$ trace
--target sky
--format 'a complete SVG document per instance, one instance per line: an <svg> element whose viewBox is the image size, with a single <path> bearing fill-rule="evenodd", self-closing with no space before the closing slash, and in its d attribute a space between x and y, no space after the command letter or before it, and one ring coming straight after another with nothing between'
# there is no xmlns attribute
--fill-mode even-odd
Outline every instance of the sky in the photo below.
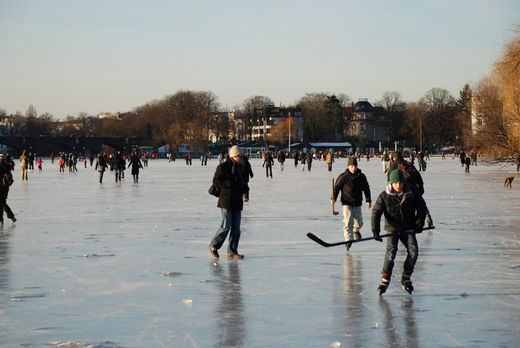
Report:
<svg viewBox="0 0 520 348"><path fill-rule="evenodd" d="M473 85L492 71L493 64L520 24L520 2L516 0L355 1L343 0L212 1L122 0L87 1L67 0L0 0L0 108L8 113L25 112L31 103L39 114L48 113L59 119L85 112L90 115L108 112L124 112L182 90L211 91L216 95L223 109L232 110L250 96L267 96L277 105L291 106L307 93L322 92L349 95L354 102L363 97L374 103L387 91L398 91L404 101L415 102L431 88L445 88L456 98L465 83Z"/></svg>

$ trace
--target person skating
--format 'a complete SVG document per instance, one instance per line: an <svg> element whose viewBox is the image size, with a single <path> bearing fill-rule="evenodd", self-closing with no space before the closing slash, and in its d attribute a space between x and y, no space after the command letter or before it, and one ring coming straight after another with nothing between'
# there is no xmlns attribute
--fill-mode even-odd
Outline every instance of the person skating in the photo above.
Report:
<svg viewBox="0 0 520 348"><path fill-rule="evenodd" d="M306 154L305 162L307 163L307 170L310 171L311 171L312 163L313 159L313 155L311 151L308 151Z"/></svg>
<svg viewBox="0 0 520 348"><path fill-rule="evenodd" d="M390 160L388 153L385 151L384 151L381 157L382 167L383 165L383 171L385 174L385 175L387 174L388 164Z"/></svg>
<svg viewBox="0 0 520 348"><path fill-rule="evenodd" d="M268 151L265 153L264 160L262 167L264 167L265 165L266 171L266 177L269 177L269 175L272 179L272 166L274 163L274 161L270 151Z"/></svg>
<svg viewBox="0 0 520 348"><path fill-rule="evenodd" d="M134 183L138 183L139 175L139 169L144 167L142 165L142 164L139 158L136 154L132 154L127 168L130 168L131 165L132 169L131 172L133 177Z"/></svg>
<svg viewBox="0 0 520 348"><path fill-rule="evenodd" d="M221 208L222 218L222 222L214 237L210 243L209 248L211 255L217 259L219 256L218 251L222 246L229 232L228 255L228 259L244 259L243 255L238 253L238 249L240 234L241 212L243 208L243 199L244 187L243 176L241 172L243 160L237 145L234 145L230 150L228 159L217 167L213 179L213 184L220 192L218 199L217 207Z"/></svg>
<svg viewBox="0 0 520 348"><path fill-rule="evenodd" d="M249 193L250 189L248 185L249 179L254 177L252 176L254 176L251 165L249 161L247 156L243 156L243 170L241 171L243 179L244 185L245 183L244 192L245 190L243 197L245 202L249 202Z"/></svg>
<svg viewBox="0 0 520 348"><path fill-rule="evenodd" d="M99 153L98 158L96 163L95 168L99 173L99 182L102 183L104 173L107 166L108 166L106 158L104 154L103 153Z"/></svg>
<svg viewBox="0 0 520 348"><path fill-rule="evenodd" d="M333 205L340 191L341 193L341 201L343 210L344 224L344 237L346 242L353 240L354 236L358 239L362 238L361 234L359 231L363 225L361 206L364 192L367 208L371 209L371 194L369 185L366 177L357 166L357 161L355 157L349 157L346 171L339 175L334 186L334 190L331 199ZM345 243L347 250L349 250L352 243Z"/></svg>
<svg viewBox="0 0 520 348"><path fill-rule="evenodd" d="M280 164L281 171L285 170L284 169L284 165L286 158L285 152L283 150L279 150L277 157L277 159Z"/></svg>
<svg viewBox="0 0 520 348"><path fill-rule="evenodd" d="M27 151L23 150L19 160L20 160L21 176L21 180L24 181L24 180L27 181L28 179L28 161L27 157L26 152Z"/></svg>
<svg viewBox="0 0 520 348"><path fill-rule="evenodd" d="M3 214L5 210L7 216L10 220L13 225L16 220L14 214L7 203L9 189L13 182L13 177L11 173L11 167L9 163L5 161L3 154L0 154L0 225L4 224L3 223Z"/></svg>
<svg viewBox="0 0 520 348"><path fill-rule="evenodd" d="M326 161L329 173L330 172L332 171L332 163L334 163L334 156L329 150L326 155Z"/></svg>
<svg viewBox="0 0 520 348"><path fill-rule="evenodd" d="M121 180L124 176L124 170L126 165L125 161L120 152L119 150L112 158L110 163L111 167L111 171L115 171L115 182L121 182Z"/></svg>
<svg viewBox="0 0 520 348"><path fill-rule="evenodd" d="M410 278L414 270L418 255L418 246L416 237L416 233L421 233L423 228L426 214L426 205L421 195L413 191L405 182L404 173L399 169L395 169L390 174L389 182L385 190L379 195L373 208L371 221L373 235L376 240L382 242L380 235L380 221L383 214L385 218L385 230L391 234L387 240L381 283L378 288L379 293L382 294L386 291L390 283L399 241L403 243L407 250L407 257L404 263L404 267L401 282L403 287L407 292L411 293L414 289Z"/></svg>

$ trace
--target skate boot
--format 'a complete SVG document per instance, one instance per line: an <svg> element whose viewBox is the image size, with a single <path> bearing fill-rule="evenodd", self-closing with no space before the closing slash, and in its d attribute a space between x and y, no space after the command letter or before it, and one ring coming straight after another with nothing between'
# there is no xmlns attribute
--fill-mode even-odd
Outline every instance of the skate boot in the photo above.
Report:
<svg viewBox="0 0 520 348"><path fill-rule="evenodd" d="M411 279L410 280L411 274L403 273L401 281L403 289L409 293L410 294L412 294L412 292L414 289Z"/></svg>
<svg viewBox="0 0 520 348"><path fill-rule="evenodd" d="M383 277L381 279L381 283L378 288L379 295L381 295L386 292L387 289L390 282L390 275L383 275Z"/></svg>
<svg viewBox="0 0 520 348"><path fill-rule="evenodd" d="M347 241L345 245L347 251L351 248L352 244L352 242L348 241Z"/></svg>
<svg viewBox="0 0 520 348"><path fill-rule="evenodd" d="M432 228L433 226L433 221L431 216L428 212L426 219L426 223L428 227L428 228Z"/></svg>
<svg viewBox="0 0 520 348"><path fill-rule="evenodd" d="M355 238L359 240L360 239L362 239L362 236L360 232L359 231L355 231L353 232L355 237Z"/></svg>

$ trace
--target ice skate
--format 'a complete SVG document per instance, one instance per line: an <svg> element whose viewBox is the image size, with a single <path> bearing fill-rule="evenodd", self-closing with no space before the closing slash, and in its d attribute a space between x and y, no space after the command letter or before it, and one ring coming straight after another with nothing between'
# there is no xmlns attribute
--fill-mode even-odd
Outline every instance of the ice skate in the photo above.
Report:
<svg viewBox="0 0 520 348"><path fill-rule="evenodd" d="M409 293L411 295L414 289L412 282L410 278L410 275L404 274L403 275L401 281L403 289Z"/></svg>
<svg viewBox="0 0 520 348"><path fill-rule="evenodd" d="M381 283L378 288L379 295L381 295L386 292L387 289L390 282L390 279L383 276L381 279Z"/></svg>

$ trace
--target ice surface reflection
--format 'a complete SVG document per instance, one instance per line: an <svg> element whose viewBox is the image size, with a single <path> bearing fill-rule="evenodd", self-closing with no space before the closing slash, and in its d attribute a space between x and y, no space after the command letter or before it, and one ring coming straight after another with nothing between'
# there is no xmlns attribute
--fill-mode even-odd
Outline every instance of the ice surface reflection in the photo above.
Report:
<svg viewBox="0 0 520 348"><path fill-rule="evenodd" d="M310 231L329 242L343 240L342 216L332 216L330 206L330 181L346 168L346 160L337 160L330 175L324 162L314 161L312 173L288 166L282 172L275 166L272 180L263 178L260 160L251 160L255 177L250 181L251 193L243 212L240 252L245 254L245 260L211 259L207 246L221 220L215 198L206 194L217 163L211 160L207 166L187 166L182 162L153 161L140 174L140 183L107 181L100 185L94 168L80 168L78 173L61 173L46 160L42 173L31 174L28 182L15 181L8 200L18 219L15 226L0 227L0 347L69 345L101 347L331 347L517 346L520 339L520 224L519 185L506 191L502 184L510 168L476 167L468 174L455 162L434 158L423 175L426 186L425 196L436 225L435 231L425 231L418 237L420 254L413 278L415 290L412 296L403 291L396 277L383 297L377 295L385 244L371 241L355 244L348 253L343 246L324 248L305 237ZM367 176L374 198L385 186L380 162L361 160L359 166ZM370 211L364 207L362 235L369 236ZM402 249L397 255L395 269L402 269L405 253Z"/></svg>

